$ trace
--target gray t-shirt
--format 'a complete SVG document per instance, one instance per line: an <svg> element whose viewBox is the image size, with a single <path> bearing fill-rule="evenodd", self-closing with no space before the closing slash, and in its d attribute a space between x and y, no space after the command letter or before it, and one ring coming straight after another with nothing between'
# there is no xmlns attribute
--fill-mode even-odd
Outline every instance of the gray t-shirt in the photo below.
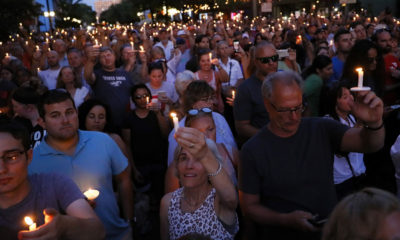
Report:
<svg viewBox="0 0 400 240"><path fill-rule="evenodd" d="M54 208L62 214L64 214L68 206L75 201L79 199L84 199L83 195L73 181L66 177L55 174L34 174L29 176L29 180L31 189L27 196L20 202L6 209L0 209L0 240L17 239L18 232L22 230L28 230L28 226L24 223L24 216L30 216L37 225L38 227L44 224L44 219L43 210L47 208Z"/></svg>
<svg viewBox="0 0 400 240"><path fill-rule="evenodd" d="M282 213L287 213L297 210L307 211L313 214L318 214L321 218L325 218L329 215L336 203L336 196L333 181L333 163L334 153L339 152L342 138L348 127L334 120L319 118L303 118L297 131L292 137L282 138L275 135L266 127L263 128L242 147L239 169L239 189L245 193L259 195L261 204L275 211Z"/></svg>

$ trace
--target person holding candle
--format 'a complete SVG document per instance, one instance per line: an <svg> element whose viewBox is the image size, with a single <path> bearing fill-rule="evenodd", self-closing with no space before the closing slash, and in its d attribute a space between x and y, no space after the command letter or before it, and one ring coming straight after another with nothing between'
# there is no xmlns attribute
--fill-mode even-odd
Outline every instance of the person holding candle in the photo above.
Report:
<svg viewBox="0 0 400 240"><path fill-rule="evenodd" d="M383 102L371 91L357 92L356 100L351 106L354 116L365 125L360 128L350 128L336 121L324 118L302 118L301 114L304 110L302 86L302 78L294 72L284 71L272 74L263 82L262 89L263 100L270 117L270 122L266 125L251 139L244 144L242 148L239 163L239 189L240 203L245 217L259 224L262 234L258 238L281 239L319 239L318 226L311 223L315 220L327 218L336 203L336 196L333 181L333 157L335 153L348 152L371 152L376 151L383 147L384 143L385 132L382 118L383 114Z"/></svg>
<svg viewBox="0 0 400 240"><path fill-rule="evenodd" d="M129 164L128 160L123 154L118 146L107 134L94 131L84 131L78 130L78 119L77 112L72 99L70 95L63 91L53 90L44 93L38 106L42 127L47 130L47 135L45 139L33 152L33 159L29 167L29 173L56 173L71 177L83 192L90 188L96 189L101 192L99 196L96 200L96 206L95 211L105 226L107 239L130 239L131 235L130 223L134 222L133 213L133 195ZM120 213L115 195L113 189L113 176L118 190L122 208Z"/></svg>
<svg viewBox="0 0 400 240"><path fill-rule="evenodd" d="M57 82L57 78L61 69L61 67L59 64L58 53L55 51L49 51L47 54L47 60L49 67L47 70L45 70L38 72L38 75L41 79L44 85L50 90L55 89L56 87Z"/></svg>
<svg viewBox="0 0 400 240"><path fill-rule="evenodd" d="M65 239L103 239L105 236L104 228L93 210L85 200L83 195L77 186L68 178L54 174L38 174L28 175L28 166L32 159L32 150L30 147L29 134L25 127L16 122L1 118L0 123L0 215L0 235L2 240L27 239L39 238L48 239L60 238ZM24 217L30 217L36 226L35 230L32 223L28 230L28 226L24 224Z"/></svg>
<svg viewBox="0 0 400 240"><path fill-rule="evenodd" d="M211 86L207 82L203 81L194 81L189 84L184 92L183 99L183 104L182 108L186 115L180 120L179 125L181 127L185 126L187 112L192 109L197 109L208 108L214 110L215 102L215 92ZM227 122L224 117L220 114L212 110L212 116L216 127L216 143L223 143L227 146L229 146L237 149L237 146L231 130ZM173 129L170 133L168 137L168 165L172 164L174 152L177 146L177 142L174 138L175 130Z"/></svg>
<svg viewBox="0 0 400 240"><path fill-rule="evenodd" d="M222 160L216 154L216 147L214 142L210 140L206 140L205 135L197 129L181 127L175 135L176 139L180 145L176 151L176 162L177 174L183 187L175 191L164 196L161 203L160 215L161 229L161 239L180 239L181 237L191 233L196 233L210 236L211 239L234 239L239 227L236 211L238 200L235 188L226 172L222 166Z"/></svg>
<svg viewBox="0 0 400 240"><path fill-rule="evenodd" d="M130 77L134 83L134 84L146 82L147 72L148 71L147 66L147 57L145 53L139 52L138 56L140 57L140 62L137 58L137 54L134 49L133 51L132 48L134 47L130 44L126 44L121 47L121 60L122 66L121 64L120 68L125 70L129 73Z"/></svg>
<svg viewBox="0 0 400 240"><path fill-rule="evenodd" d="M363 72L363 86L367 86L379 96L382 97L383 95L383 88L384 82L381 80L385 70L384 67L384 62L381 54L378 50L378 47L372 42L368 40L360 40L353 46L348 56L343 68L343 73L340 81L345 83L352 87L356 87L358 84L358 79L359 75L357 71L358 68L362 68Z"/></svg>
<svg viewBox="0 0 400 240"><path fill-rule="evenodd" d="M229 77L224 69L220 65L220 61L216 58L212 58L211 51L207 50L201 50L198 55L198 60L200 69L196 73L195 71L195 76L196 80L203 80L207 82L216 92L217 102L216 110L222 114L224 110L224 105L221 97L222 87L221 82L229 82ZM214 71L211 66L214 65L217 67L218 71Z"/></svg>
<svg viewBox="0 0 400 240"><path fill-rule="evenodd" d="M143 177L145 183L151 183L150 194L157 206L163 194L163 180L166 167L165 161L167 150L167 144L166 139L170 130L168 119L160 110L160 105L146 102L146 97L152 98L150 90L145 84L138 84L133 87L131 91L131 100L135 103L136 109L126 114L122 131L123 140L128 147L128 151L135 163L136 167ZM144 183L140 183L142 187Z"/></svg>

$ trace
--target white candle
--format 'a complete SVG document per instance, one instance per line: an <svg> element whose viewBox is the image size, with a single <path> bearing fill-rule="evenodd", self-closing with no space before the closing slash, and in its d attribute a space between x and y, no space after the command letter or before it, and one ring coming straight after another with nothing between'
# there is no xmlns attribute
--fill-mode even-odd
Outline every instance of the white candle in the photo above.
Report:
<svg viewBox="0 0 400 240"><path fill-rule="evenodd" d="M29 231L33 231L36 230L36 223L34 222L33 221L29 216L26 216L24 219L26 224L29 226Z"/></svg>
<svg viewBox="0 0 400 240"><path fill-rule="evenodd" d="M131 43L132 51L134 51L134 42L133 41L129 42Z"/></svg>
<svg viewBox="0 0 400 240"><path fill-rule="evenodd" d="M99 47L98 42L98 41L99 40L95 39L95 43L94 47L98 47L97 48Z"/></svg>
<svg viewBox="0 0 400 240"><path fill-rule="evenodd" d="M144 53L145 52L143 46L140 46L140 51L138 52Z"/></svg>
<svg viewBox="0 0 400 240"><path fill-rule="evenodd" d="M212 51L211 53L210 51L209 56L210 62L212 59Z"/></svg>
<svg viewBox="0 0 400 240"><path fill-rule="evenodd" d="M364 71L363 73L363 68L356 68L356 70L358 73L358 87L361 88L363 87L363 77Z"/></svg>
<svg viewBox="0 0 400 240"><path fill-rule="evenodd" d="M86 192L84 192L85 197L89 200L92 201L96 199L99 195L100 192L98 190L89 188Z"/></svg>
<svg viewBox="0 0 400 240"><path fill-rule="evenodd" d="M146 103L149 104L149 96L147 96L146 99Z"/></svg>
<svg viewBox="0 0 400 240"><path fill-rule="evenodd" d="M177 132L177 131L179 128L179 121L177 115L176 117L176 113L172 112L171 112L170 116L171 116L173 121L174 127L175 132Z"/></svg>
<svg viewBox="0 0 400 240"><path fill-rule="evenodd" d="M235 90L232 90L232 99L235 99Z"/></svg>

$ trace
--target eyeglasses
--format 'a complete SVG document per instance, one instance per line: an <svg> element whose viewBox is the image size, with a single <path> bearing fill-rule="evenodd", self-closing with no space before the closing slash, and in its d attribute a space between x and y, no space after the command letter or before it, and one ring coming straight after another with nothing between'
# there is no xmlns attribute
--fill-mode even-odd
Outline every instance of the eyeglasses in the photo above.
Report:
<svg viewBox="0 0 400 240"><path fill-rule="evenodd" d="M268 57L257 58L255 59L259 60L261 63L266 64L271 62L269 61L276 62L279 60L279 55L278 54Z"/></svg>
<svg viewBox="0 0 400 240"><path fill-rule="evenodd" d="M139 100L150 96L148 94L144 94L142 95L137 95L136 94L135 99Z"/></svg>
<svg viewBox="0 0 400 240"><path fill-rule="evenodd" d="M25 151L23 150L16 150L14 151L8 152L3 155L0 159L3 159L4 163L7 164L14 164L18 162L21 155L25 153Z"/></svg>
<svg viewBox="0 0 400 240"><path fill-rule="evenodd" d="M297 114L300 113L304 112L305 108L305 105L303 103L300 105L296 107L288 109L278 109L273 103L269 102L272 107L273 107L275 111L281 114L289 115L289 114L293 113L293 112Z"/></svg>
<svg viewBox="0 0 400 240"><path fill-rule="evenodd" d="M207 107L204 108L196 109L192 109L188 110L188 114L194 116L194 115L198 115L200 112L207 113L211 113L212 111L213 110Z"/></svg>

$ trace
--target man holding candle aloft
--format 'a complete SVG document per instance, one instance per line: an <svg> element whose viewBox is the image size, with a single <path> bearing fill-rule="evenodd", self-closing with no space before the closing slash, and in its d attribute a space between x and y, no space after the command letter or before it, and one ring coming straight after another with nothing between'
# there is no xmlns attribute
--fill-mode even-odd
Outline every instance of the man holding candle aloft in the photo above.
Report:
<svg viewBox="0 0 400 240"><path fill-rule="evenodd" d="M58 238L67 239L103 239L105 235L104 229L100 221L77 187L70 179L54 174L36 174L28 176L28 166L32 158L32 150L30 146L29 134L26 128L18 123L3 119L0 122L0 166L0 236L2 240L15 239L54 239ZM24 217L30 217L37 227L29 226L32 231L28 231L28 226L24 224Z"/></svg>
<svg viewBox="0 0 400 240"><path fill-rule="evenodd" d="M319 239L320 235L318 225L314 225L316 221L326 219L329 215L336 203L336 195L333 183L333 158L335 153L352 152L373 152L378 150L383 146L385 133L382 120L383 103L372 91L362 91L357 93L355 102L351 106L352 112L357 119L364 124L364 128L350 128L330 119L322 118L302 118L301 114L305 108L303 104L302 79L297 73L285 71L275 73L267 77L262 86L262 93L265 107L270 117L270 122L243 146L239 166L239 194L242 208L246 217L262 226L263 238L284 240L282 239Z"/></svg>

